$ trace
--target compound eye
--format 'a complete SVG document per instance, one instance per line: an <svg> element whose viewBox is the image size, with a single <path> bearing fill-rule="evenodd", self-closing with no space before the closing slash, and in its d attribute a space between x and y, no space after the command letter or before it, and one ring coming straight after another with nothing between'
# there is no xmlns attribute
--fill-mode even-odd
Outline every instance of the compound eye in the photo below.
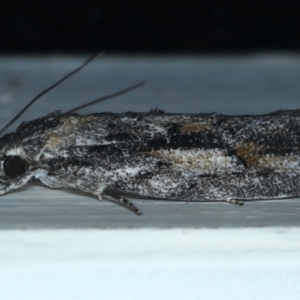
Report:
<svg viewBox="0 0 300 300"><path fill-rule="evenodd" d="M16 177L24 173L25 167L24 161L18 156L7 156L7 157L4 162L3 167L5 174L10 177Z"/></svg>

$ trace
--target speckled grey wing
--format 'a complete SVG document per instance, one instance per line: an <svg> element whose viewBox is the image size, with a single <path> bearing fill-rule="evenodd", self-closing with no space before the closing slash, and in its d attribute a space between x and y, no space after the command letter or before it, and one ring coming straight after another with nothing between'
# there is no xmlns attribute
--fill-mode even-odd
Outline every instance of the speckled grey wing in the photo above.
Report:
<svg viewBox="0 0 300 300"><path fill-rule="evenodd" d="M130 113L120 114L104 113L80 116L75 114L63 117L54 129L44 129L40 138L44 143L35 157L39 156L40 162L56 172L63 174L69 174L95 182L105 183L112 190L150 197L188 201L202 201L240 199L248 200L299 196L299 111L283 111L261 116L228 116L213 114L166 114L161 111L154 110L149 113Z"/></svg>

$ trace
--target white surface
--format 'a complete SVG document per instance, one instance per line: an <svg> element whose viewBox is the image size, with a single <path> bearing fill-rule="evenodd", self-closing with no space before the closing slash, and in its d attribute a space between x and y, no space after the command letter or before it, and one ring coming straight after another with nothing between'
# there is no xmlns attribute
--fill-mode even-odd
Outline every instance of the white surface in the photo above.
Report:
<svg viewBox="0 0 300 300"><path fill-rule="evenodd" d="M300 291L299 281L300 275L300 228L268 228L263 229L239 229L197 230L187 229L155 230L151 229L141 230L78 230L0 231L1 246L0 251L0 300L29 299L33 300L62 299L174 299L244 299L273 299L299 299Z"/></svg>
<svg viewBox="0 0 300 300"><path fill-rule="evenodd" d="M299 299L300 257L300 200L296 199L247 203L243 208L223 203L194 203L190 204L169 202L135 201L145 215L139 218L122 208L107 202L101 203L83 194L30 186L0 198L0 300L29 299L185 299ZM109 111L122 112L130 110L145 111L156 106L169 112L212 112L236 114L267 113L274 110L300 108L300 56L286 55L258 55L234 57L105 57L93 62L83 71L46 95L23 116L22 120L29 120L58 109L68 110L78 105L116 91L142 80L148 81L146 86L120 97L89 108L83 112ZM7 123L28 101L61 77L78 66L87 57L0 57L0 127Z"/></svg>

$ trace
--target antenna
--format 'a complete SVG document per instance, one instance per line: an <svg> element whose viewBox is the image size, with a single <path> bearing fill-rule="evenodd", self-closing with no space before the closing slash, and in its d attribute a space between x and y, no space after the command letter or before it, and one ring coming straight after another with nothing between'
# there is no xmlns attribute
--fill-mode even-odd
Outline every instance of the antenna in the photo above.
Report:
<svg viewBox="0 0 300 300"><path fill-rule="evenodd" d="M102 102L108 99L119 96L133 90L138 88L146 83L147 82L144 81L140 82L127 88L112 94L105 96L102 97L95 100L91 101L87 103L74 108L66 112L59 116L60 118L71 113L89 106L93 105L97 103Z"/></svg>
<svg viewBox="0 0 300 300"><path fill-rule="evenodd" d="M101 102L106 100L123 94L138 88L146 83L147 82L143 81L139 83L138 83L120 91L112 94L101 97L95 100L89 102L80 106L74 108L64 113L60 114L52 119L52 120L45 123L41 126L45 128L55 120L59 119L78 110L97 103Z"/></svg>
<svg viewBox="0 0 300 300"><path fill-rule="evenodd" d="M93 55L88 59L80 66L66 75L55 83L40 93L29 102L13 119L5 126L0 130L0 136L2 136L5 131L18 119L19 119L22 114L35 102L41 97L52 89L54 88L70 77L78 72L82 69L95 58L100 54L98 53Z"/></svg>

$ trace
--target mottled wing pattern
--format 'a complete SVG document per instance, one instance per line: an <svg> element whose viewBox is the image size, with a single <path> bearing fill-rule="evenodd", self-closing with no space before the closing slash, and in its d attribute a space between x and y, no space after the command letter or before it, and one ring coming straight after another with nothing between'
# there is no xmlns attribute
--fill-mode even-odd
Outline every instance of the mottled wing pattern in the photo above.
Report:
<svg viewBox="0 0 300 300"><path fill-rule="evenodd" d="M34 133L25 131L31 122L23 124L16 132L22 132L23 148L29 162L40 164L57 173L85 180L91 189L101 183L113 190L150 197L188 201L202 201L240 199L246 200L291 197L300 195L299 186L300 122L299 111L280 111L272 114L257 116L227 116L215 114L167 114L157 109L147 113L138 113L130 112L122 114L106 113L83 115L72 114L52 121L56 124L51 124L51 117L48 126L35 129Z"/></svg>

